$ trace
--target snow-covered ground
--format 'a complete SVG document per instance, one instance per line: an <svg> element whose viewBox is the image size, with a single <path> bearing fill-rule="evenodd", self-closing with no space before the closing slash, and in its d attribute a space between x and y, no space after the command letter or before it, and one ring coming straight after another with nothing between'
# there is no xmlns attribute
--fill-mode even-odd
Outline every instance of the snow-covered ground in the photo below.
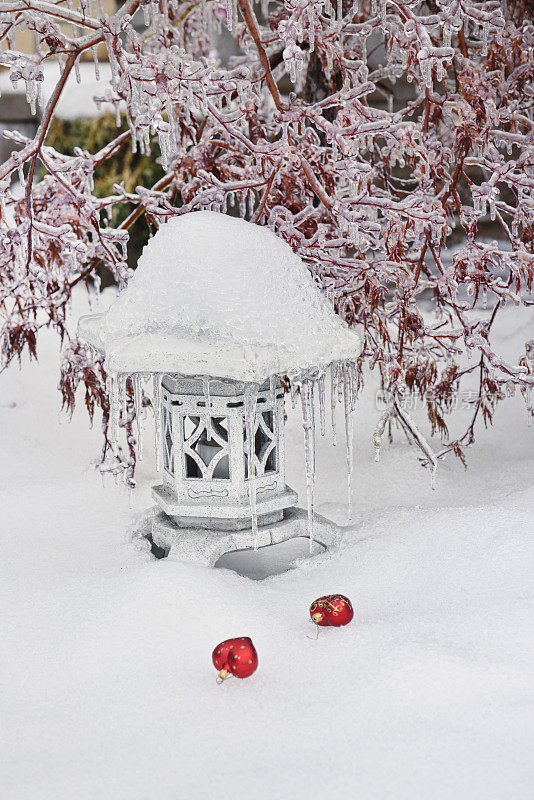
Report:
<svg viewBox="0 0 534 800"><path fill-rule="evenodd" d="M0 375L1 515L3 550L0 563L2 622L1 713L4 741L1 752L2 798L9 800L173 800L221 797L386 800L531 800L534 781L534 484L534 427L528 428L523 402L511 399L498 408L493 431L481 430L466 473L454 458L441 463L435 492L403 435L384 448L380 464L374 464L371 436L376 417L372 377L368 381L359 405L355 436L355 525L339 551L320 555L283 574L257 582L223 569L211 570L155 558L127 533L137 513L151 505L148 488L154 476L150 457L141 464L130 508L127 492L111 483L104 488L92 465L101 445L98 424L90 431L81 402L71 425L59 411L57 340L50 334L41 338L40 361ZM318 511L345 525L345 471L343 442L334 450L328 437L319 443L317 495ZM253 637L261 663L252 678L217 685L210 651L220 640L241 634ZM356 621L345 629L323 630L316 641L307 610L314 597L337 591L351 597ZM532 312L511 310L500 324L500 352L513 361L532 332ZM288 481L306 500L299 414L289 411Z"/></svg>

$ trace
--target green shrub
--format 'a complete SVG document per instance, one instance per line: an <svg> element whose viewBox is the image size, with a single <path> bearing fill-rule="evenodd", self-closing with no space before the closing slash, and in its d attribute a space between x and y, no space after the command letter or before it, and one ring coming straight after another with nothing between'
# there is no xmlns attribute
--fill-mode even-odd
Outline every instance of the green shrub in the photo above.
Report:
<svg viewBox="0 0 534 800"><path fill-rule="evenodd" d="M133 192L137 186L152 187L163 175L163 170L156 161L161 153L153 143L151 156L132 153L131 146L128 141L117 154L109 158L96 170L94 178L94 192L97 197L103 197L114 193L113 186L122 182L126 191ZM46 143L61 152L73 155L75 146L95 154L128 127L123 116L121 128L117 128L115 115L106 114L96 118L83 118L72 120L64 120L56 118L52 122ZM128 259L130 266L135 267L142 249L148 239L148 228L143 215L130 227L130 239L128 249ZM110 225L116 227L125 220L133 208L126 203L122 203L113 208ZM101 276L104 285L111 283L111 277L107 269Z"/></svg>

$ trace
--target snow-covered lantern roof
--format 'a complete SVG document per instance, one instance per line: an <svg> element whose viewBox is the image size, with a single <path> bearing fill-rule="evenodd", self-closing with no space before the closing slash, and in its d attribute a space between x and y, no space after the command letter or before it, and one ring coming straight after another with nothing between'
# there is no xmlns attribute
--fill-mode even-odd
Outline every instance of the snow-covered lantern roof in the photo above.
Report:
<svg viewBox="0 0 534 800"><path fill-rule="evenodd" d="M119 414L121 387L128 376L155 375L157 449L163 452L165 483L154 490L157 503L177 522L210 518L213 528L221 521L226 507L256 523L294 503L297 497L285 484L283 465L283 396L279 378L288 376L294 390L300 386L305 437L311 534L314 469L314 390L316 386L322 425L324 429L326 370L332 370L332 403L344 398L348 418L355 399L351 366L361 352L361 337L337 316L300 258L289 245L266 228L216 212L202 211L174 217L162 225L144 249L133 277L105 313L81 317L78 336L105 355L105 366L112 383L112 414ZM247 468L252 458L256 470Z"/></svg>

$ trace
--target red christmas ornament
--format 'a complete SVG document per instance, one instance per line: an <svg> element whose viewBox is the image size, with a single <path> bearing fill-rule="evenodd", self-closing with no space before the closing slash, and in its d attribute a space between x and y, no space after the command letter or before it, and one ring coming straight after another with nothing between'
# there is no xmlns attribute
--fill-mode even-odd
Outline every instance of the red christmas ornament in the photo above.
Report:
<svg viewBox="0 0 534 800"><path fill-rule="evenodd" d="M337 627L347 625L353 619L354 613L350 600L345 596L338 594L320 597L310 605L310 615L312 620L316 625L324 627L328 626Z"/></svg>
<svg viewBox="0 0 534 800"><path fill-rule="evenodd" d="M226 640L217 645L212 654L213 664L219 672L219 677L222 681L232 675L238 678L246 678L253 674L258 665L258 656L252 641L249 637L239 637Z"/></svg>

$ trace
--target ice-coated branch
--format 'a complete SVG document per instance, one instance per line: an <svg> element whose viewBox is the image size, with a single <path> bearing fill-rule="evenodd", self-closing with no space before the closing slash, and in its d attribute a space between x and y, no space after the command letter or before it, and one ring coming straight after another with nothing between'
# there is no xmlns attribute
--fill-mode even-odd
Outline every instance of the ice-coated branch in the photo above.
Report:
<svg viewBox="0 0 534 800"><path fill-rule="evenodd" d="M494 341L493 324L509 304L531 305L534 276L534 115L531 92L534 69L534 22L511 1L441 0L362 0L358 3L324 0L213 0L200 2L127 0L114 15L103 14L97 0L85 0L80 5L44 0L7 0L0 7L0 59L15 86L23 86L32 109L42 108L35 137L6 132L14 151L0 167L0 293L2 369L25 350L35 355L40 328L54 326L69 348L66 320L72 288L108 269L121 286L128 280L128 231L144 218L152 229L173 215L204 208L237 215L271 228L299 253L339 314L350 324L361 324L365 339L362 363L380 372L380 384L397 402L379 418L373 441L378 448L393 414L434 466L432 450L396 396L398 387L424 400L432 432L440 432L444 448L464 459L463 448L474 439L475 423L490 421L497 402L518 389L531 413L532 360L527 349L505 359ZM67 82L79 73L80 58L92 52L96 63L104 46L112 73L95 100L127 125L96 153L50 147L49 132ZM134 157L159 158L161 178L126 189L120 178L111 189L96 191L95 180L128 147ZM466 432L453 441L448 440L447 416L454 411L453 397L477 377L473 416ZM41 99L46 61L59 60L60 71L44 108ZM63 387L94 379L80 367L89 354L73 342L71 369L82 378ZM29 31L36 42L33 54L18 51L14 35L19 29ZM230 58L218 50L224 24L234 39ZM106 417L105 392L94 395Z"/></svg>
<svg viewBox="0 0 534 800"><path fill-rule="evenodd" d="M419 430L417 426L409 414L399 401L396 398L393 403L395 414L405 429L413 438L416 443L431 466L431 476L432 488L436 488L434 483L437 466L437 458L429 444Z"/></svg>
<svg viewBox="0 0 534 800"><path fill-rule="evenodd" d="M2 20L1 15L17 12L24 12L30 14L36 14L40 13L52 18L56 18L60 20L72 22L95 30L99 30L100 26L99 20L86 15L84 11L78 12L71 8L66 8L59 4L44 2L40 0L20 0L17 2L4 2L0 8L0 24Z"/></svg>

